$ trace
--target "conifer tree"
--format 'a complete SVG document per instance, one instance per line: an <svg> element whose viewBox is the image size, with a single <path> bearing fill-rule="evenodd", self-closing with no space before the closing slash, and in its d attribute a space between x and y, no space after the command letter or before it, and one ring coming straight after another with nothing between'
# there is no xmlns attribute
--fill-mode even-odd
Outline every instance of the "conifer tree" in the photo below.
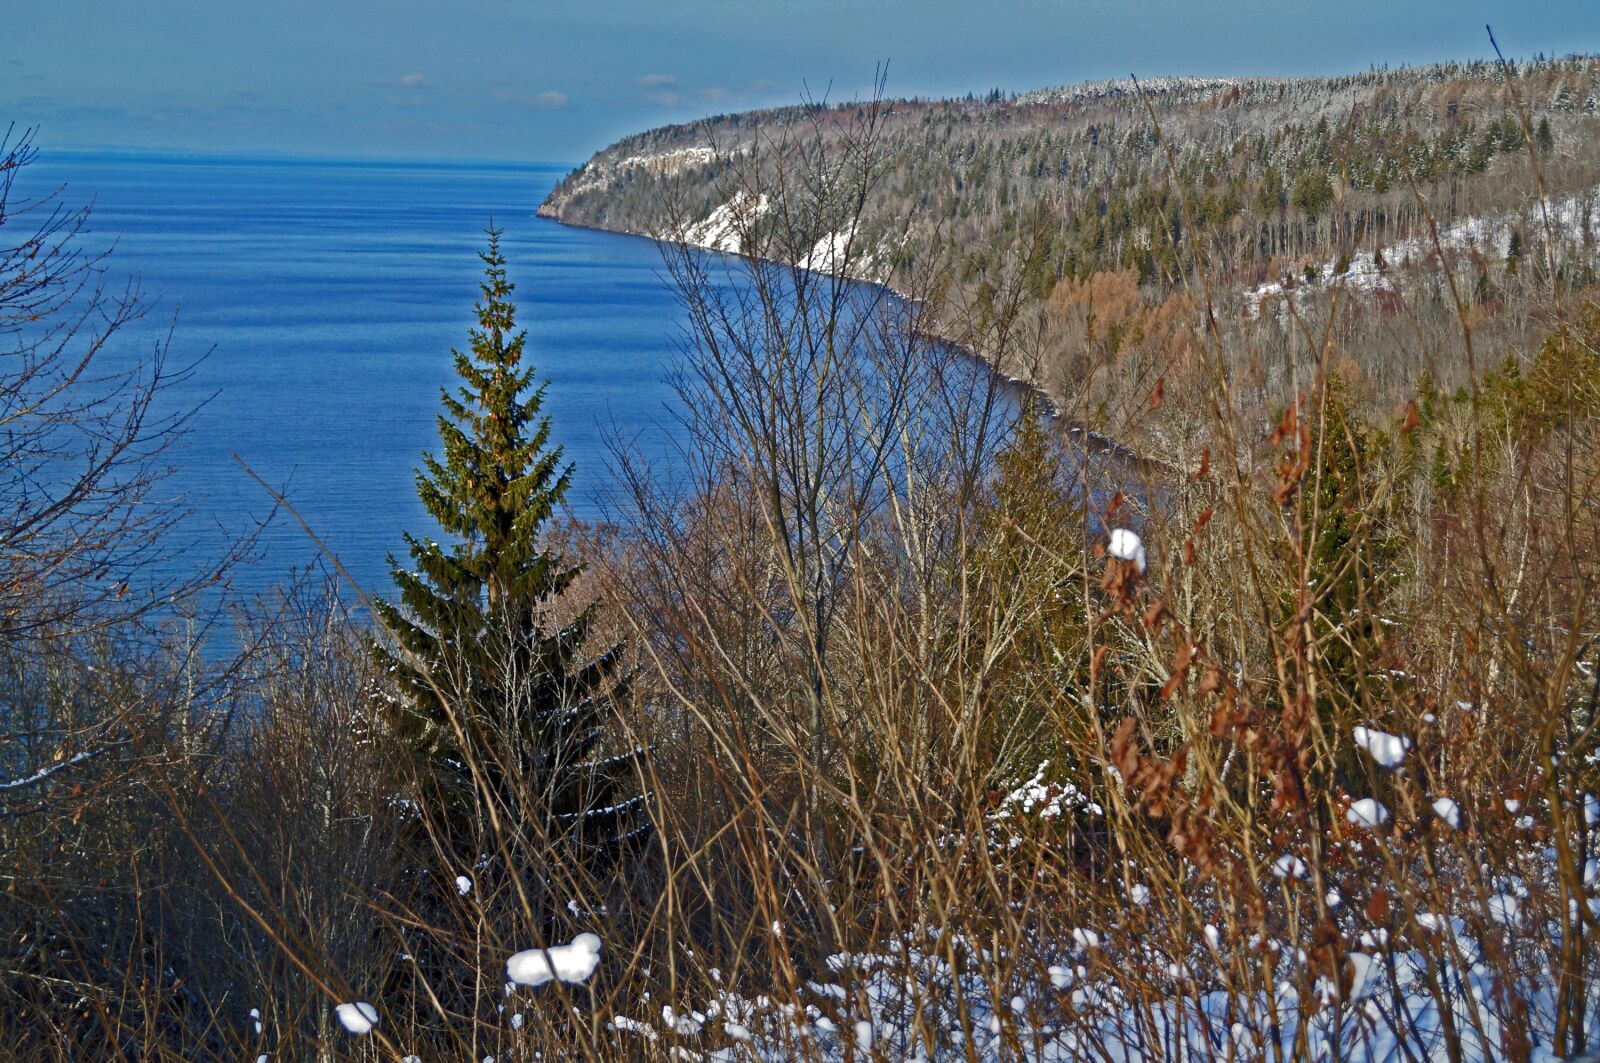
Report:
<svg viewBox="0 0 1600 1063"><path fill-rule="evenodd" d="M620 647L587 654L594 605L571 608L569 591L583 568L546 545L541 534L569 487L572 468L552 443L550 417L540 411L546 390L523 359L526 332L518 330L497 229L491 229L470 352L451 351L461 386L441 391L443 410L438 419L443 457L425 456L415 478L419 496L442 530L457 540L452 546L406 533L412 569L389 560L400 603L379 601L376 612L394 641L376 650L401 692L386 708L390 731L403 743L432 792L457 848L470 860L480 850L483 798L495 801L502 815L542 836L574 844L578 853L608 848L627 832L641 801L619 801L617 792L631 758L598 759L607 698L621 693Z"/></svg>
<svg viewBox="0 0 1600 1063"><path fill-rule="evenodd" d="M1314 602L1305 631L1314 642L1318 676L1314 710L1328 727L1341 726L1347 712L1379 696L1371 688L1388 640L1383 616L1389 595L1403 577L1396 494L1376 490L1385 475L1399 477L1407 471L1394 463L1404 459L1405 451L1395 449L1384 432L1365 423L1352 407L1347 385L1337 373L1329 373L1304 486L1302 544L1306 590ZM1366 778L1367 764L1349 748L1334 761L1341 786L1349 787ZM1284 592L1278 620L1283 631L1300 622L1301 597L1291 589ZM1294 582L1303 578L1297 567Z"/></svg>
<svg viewBox="0 0 1600 1063"><path fill-rule="evenodd" d="M981 599L990 602L996 616L1010 618L1007 651L989 662L971 661L974 673L987 672L1008 703L985 720L977 742L1001 779L1033 771L1043 759L1070 770L1077 756L1072 746L1084 736L1063 719L1060 702L1070 695L1072 713L1086 680L1087 640L1081 583L1084 542L1083 508L1070 482L1056 428L1036 398L1026 398L1009 445L996 455L992 494L978 510L980 544L974 555Z"/></svg>

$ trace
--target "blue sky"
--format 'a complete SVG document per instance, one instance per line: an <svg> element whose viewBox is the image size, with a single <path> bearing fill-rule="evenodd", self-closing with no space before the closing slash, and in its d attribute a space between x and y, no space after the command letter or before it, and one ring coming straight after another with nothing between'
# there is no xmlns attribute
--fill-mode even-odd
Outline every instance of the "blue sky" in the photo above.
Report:
<svg viewBox="0 0 1600 1063"><path fill-rule="evenodd" d="M577 161L626 132L713 113L795 101L807 85L838 100L864 90L878 62L889 59L892 95L944 95L1031 88L1129 74L1315 74L1488 55L1484 24L1491 23L1509 55L1600 51L1598 0L1239 0L1053 0L938 0L867 2L760 0L478 0L5 0L5 48L0 48L0 122L37 126L42 148L135 148L227 153L264 152L365 157Z"/></svg>

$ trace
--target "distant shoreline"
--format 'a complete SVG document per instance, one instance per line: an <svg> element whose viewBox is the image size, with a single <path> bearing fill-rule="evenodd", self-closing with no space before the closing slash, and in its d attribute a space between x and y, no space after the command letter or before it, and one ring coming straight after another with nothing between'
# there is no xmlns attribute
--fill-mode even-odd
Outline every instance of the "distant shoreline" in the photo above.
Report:
<svg viewBox="0 0 1600 1063"><path fill-rule="evenodd" d="M1165 463L1140 454L1125 444L1067 416L1057 403L1036 383L1006 374L990 360L969 347L942 335L933 334L933 338L981 367L1004 388L1013 389L1039 402L1059 427L1064 437L1099 457L1111 459L1127 471L1142 474L1171 473L1175 470ZM565 219L545 202L534 211L537 217L571 228L647 240L658 245L675 241L647 233ZM853 283L873 286L904 301L913 298L885 281L848 275L844 278ZM703 253L748 258L756 257L697 244L686 244ZM784 264L771 259L760 259L778 265Z"/></svg>
<svg viewBox="0 0 1600 1063"><path fill-rule="evenodd" d="M508 172L565 172L574 168L571 163L540 161L536 162L480 159L434 158L400 158L306 155L286 153L216 152L189 151L174 149L125 147L65 147L37 145L39 163L48 163L53 157L68 156L77 161L99 159L127 162L171 163L185 165L223 165L343 167L374 169L494 170Z"/></svg>

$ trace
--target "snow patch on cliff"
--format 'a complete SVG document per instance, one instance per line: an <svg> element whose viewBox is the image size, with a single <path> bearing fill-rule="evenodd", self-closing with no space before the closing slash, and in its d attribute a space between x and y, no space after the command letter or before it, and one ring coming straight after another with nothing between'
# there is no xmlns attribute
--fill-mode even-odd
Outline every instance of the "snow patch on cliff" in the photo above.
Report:
<svg viewBox="0 0 1600 1063"><path fill-rule="evenodd" d="M669 177L708 165L718 157L717 149L696 145L664 152L631 155L615 159L607 159L600 155L588 161L578 172L578 177L566 191L568 197L605 187L613 181L618 180L632 170L641 170L655 178Z"/></svg>
<svg viewBox="0 0 1600 1063"><path fill-rule="evenodd" d="M695 247L731 254L744 254L754 249L747 246L754 223L770 209L770 202L764 194L753 198L742 191L727 203L718 207L704 219L688 226L672 238Z"/></svg>

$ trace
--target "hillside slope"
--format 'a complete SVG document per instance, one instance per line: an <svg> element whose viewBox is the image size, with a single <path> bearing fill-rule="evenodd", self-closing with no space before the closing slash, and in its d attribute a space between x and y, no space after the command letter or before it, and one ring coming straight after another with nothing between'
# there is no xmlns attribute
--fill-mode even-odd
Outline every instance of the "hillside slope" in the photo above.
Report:
<svg viewBox="0 0 1600 1063"><path fill-rule="evenodd" d="M1303 309L1333 289L1345 289L1379 307L1429 286L1409 269L1436 270L1440 250L1483 304L1493 309L1518 305L1517 262L1567 262L1574 282L1588 280L1600 219L1600 61L1591 56L1523 63L1513 71L1526 126L1497 63L1455 64L1326 78L1170 79L1091 84L985 99L886 101L874 112L873 179L853 233L818 234L823 241L849 236L860 246L855 273L900 287L935 273L969 310L1012 285L1040 320L1047 355L1024 363L1008 352L988 351L1065 403L1083 374L1081 305L1116 295L1154 313L1178 290L1198 260L1218 305L1230 317L1286 316L1285 295ZM723 115L632 135L598 153L554 188L539 213L566 222L741 252L738 217L751 170L775 167L800 128L823 141L851 138L869 105L851 103ZM1381 337L1361 344L1375 393L1386 397L1415 383L1417 361L1383 349ZM1530 140L1552 208L1550 226L1538 210ZM817 260L826 266L832 252L819 241Z"/></svg>

